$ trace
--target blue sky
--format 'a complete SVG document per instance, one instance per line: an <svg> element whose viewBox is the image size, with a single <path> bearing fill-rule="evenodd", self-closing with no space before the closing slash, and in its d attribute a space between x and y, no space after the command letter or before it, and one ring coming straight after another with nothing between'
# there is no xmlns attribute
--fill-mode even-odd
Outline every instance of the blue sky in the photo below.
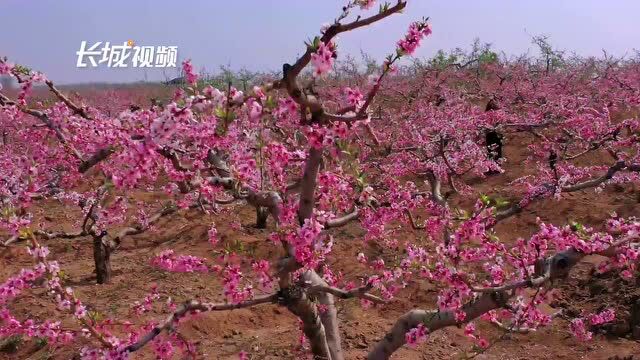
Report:
<svg viewBox="0 0 640 360"><path fill-rule="evenodd" d="M142 69L76 68L76 54L83 39L89 42L106 41L118 43L131 39L142 45L178 45L180 59L191 58L197 69L215 70L221 65L229 64L236 69L243 67L253 70L280 69L283 62L292 62L304 49L304 41L318 34L321 25L334 19L345 1L331 0L187 0L183 1L153 0L118 0L102 1L58 0L0 0L0 28L4 29L0 42L0 56L8 56L11 60L44 72L57 83L71 83L101 81L112 82L131 82L144 79L146 73ZM547 34L555 47L583 55L598 55L604 49L613 54L622 55L640 47L640 28L637 17L640 12L640 0L546 0L528 1L500 0L466 1L410 0L406 11L371 27L339 36L338 43L341 53L360 54L360 48L380 60L393 49L396 40L403 36L409 23L423 16L430 16L434 35L424 42L416 57L432 56L438 49L466 47L478 36L483 42L492 42L495 48L508 54L518 54L536 51L530 40L530 35ZM164 79L160 71L148 70L146 75L149 80ZM167 69L167 76L175 77L176 69Z"/></svg>

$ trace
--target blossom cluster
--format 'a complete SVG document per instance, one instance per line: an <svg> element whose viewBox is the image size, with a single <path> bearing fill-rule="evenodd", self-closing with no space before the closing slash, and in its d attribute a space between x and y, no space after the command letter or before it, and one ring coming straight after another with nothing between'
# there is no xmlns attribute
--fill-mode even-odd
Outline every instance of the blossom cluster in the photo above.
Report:
<svg viewBox="0 0 640 360"><path fill-rule="evenodd" d="M314 53L311 54L311 62L315 68L314 73L315 76L322 76L328 73L332 68L334 63L335 53L335 46L332 42L327 44L321 41L318 46Z"/></svg>
<svg viewBox="0 0 640 360"><path fill-rule="evenodd" d="M430 24L426 22L415 22L410 25L408 32L405 37L397 42L398 48L403 54L412 55L419 46L421 41L423 38L432 34L432 30Z"/></svg>

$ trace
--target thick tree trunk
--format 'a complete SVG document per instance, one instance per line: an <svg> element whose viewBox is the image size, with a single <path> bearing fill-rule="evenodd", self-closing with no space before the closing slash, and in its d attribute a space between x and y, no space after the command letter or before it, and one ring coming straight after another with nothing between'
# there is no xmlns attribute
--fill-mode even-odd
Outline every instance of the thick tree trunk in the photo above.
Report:
<svg viewBox="0 0 640 360"><path fill-rule="evenodd" d="M256 207L257 220L256 221L256 227L260 229L266 229L267 227L267 223L268 215L269 213L267 208L261 207Z"/></svg>
<svg viewBox="0 0 640 360"><path fill-rule="evenodd" d="M93 236L93 244L95 267L97 279L97 284L105 284L110 282L112 273L110 261L111 249L108 245L103 243L103 236Z"/></svg>
<svg viewBox="0 0 640 360"><path fill-rule="evenodd" d="M314 360L332 360L331 353L322 321L315 303L298 287L290 287L285 289L286 306L290 312L299 317L303 324L303 331L309 342Z"/></svg>
<svg viewBox="0 0 640 360"><path fill-rule="evenodd" d="M344 354L341 345L341 339L334 296L331 294L326 292L317 293L317 301L325 307L324 311L320 311L320 318L324 328L327 342L332 360L344 360ZM308 271L304 273L303 278L305 282L309 282L313 285L328 285L316 271Z"/></svg>
<svg viewBox="0 0 640 360"><path fill-rule="evenodd" d="M299 317L303 324L303 331L309 341L314 360L333 360L332 353L323 322L318 310L316 302L309 298L302 287L294 283L292 276L292 269L286 269L282 268L280 275L280 286L283 296L286 300L286 305L290 312ZM322 149L316 149L312 147L307 158L301 183L300 203L298 211L298 218L301 225L312 216L314 202L314 197L317 179L322 158ZM291 246L285 245L290 259L294 259L293 249Z"/></svg>
<svg viewBox="0 0 640 360"><path fill-rule="evenodd" d="M303 225L306 219L310 218L313 212L317 179L318 174L320 169L320 165L322 161L322 149L318 149L311 147L308 156L305 166L301 183L300 202L298 213L298 218L301 226Z"/></svg>

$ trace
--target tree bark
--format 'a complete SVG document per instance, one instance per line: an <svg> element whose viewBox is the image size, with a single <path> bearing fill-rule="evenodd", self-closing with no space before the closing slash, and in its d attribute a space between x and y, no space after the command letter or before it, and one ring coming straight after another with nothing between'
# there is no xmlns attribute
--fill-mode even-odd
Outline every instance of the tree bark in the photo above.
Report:
<svg viewBox="0 0 640 360"><path fill-rule="evenodd" d="M257 220L256 221L256 227L259 229L266 229L267 227L267 221L269 212L268 212L266 208L262 207L256 207Z"/></svg>
<svg viewBox="0 0 640 360"><path fill-rule="evenodd" d="M112 274L110 261L111 249L108 244L104 244L103 239L104 236L101 235L93 237L93 245L95 266L97 281L98 284L105 284L110 282Z"/></svg>
<svg viewBox="0 0 640 360"><path fill-rule="evenodd" d="M315 193L317 181L317 177L320 169L320 165L322 161L322 149L318 149L311 147L309 151L307 161L305 166L301 183L300 202L298 213L298 217L300 225L304 225L305 220L311 217L313 212L315 197Z"/></svg>
<svg viewBox="0 0 640 360"><path fill-rule="evenodd" d="M431 333L439 329L460 324L456 319L454 311L428 311L415 309L408 312L398 319L392 328L375 346L367 356L367 360L387 360L397 350L406 343L405 334L422 323ZM487 293L464 306L462 310L466 315L465 320L461 323L466 323L473 320L487 312L499 308L505 304L509 297L506 293L496 293Z"/></svg>
<svg viewBox="0 0 640 360"><path fill-rule="evenodd" d="M316 295L316 297L319 303L325 307L323 311L320 311L320 319L323 325L326 336L326 340L328 345L332 360L344 360L344 354L341 345L341 339L337 315L337 310L335 304L335 297L331 294L327 292L321 292ZM328 285L316 271L307 271L303 276L305 282L309 282L313 285Z"/></svg>
<svg viewBox="0 0 640 360"><path fill-rule="evenodd" d="M289 311L301 319L303 326L303 332L309 341L314 360L333 360L327 340L327 338L321 318L315 303L309 298L301 288L295 286L282 289L285 290L287 302L286 305Z"/></svg>

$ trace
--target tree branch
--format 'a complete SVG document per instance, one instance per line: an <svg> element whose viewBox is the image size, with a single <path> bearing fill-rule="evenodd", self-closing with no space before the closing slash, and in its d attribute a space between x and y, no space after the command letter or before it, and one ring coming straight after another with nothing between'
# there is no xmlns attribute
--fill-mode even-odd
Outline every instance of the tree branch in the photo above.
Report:
<svg viewBox="0 0 640 360"><path fill-rule="evenodd" d="M82 161L78 168L79 173L84 173L97 164L106 159L115 152L115 148L110 146L109 147L103 148L96 151L89 159Z"/></svg>
<svg viewBox="0 0 640 360"><path fill-rule="evenodd" d="M359 209L355 208L352 212L341 217L332 219L327 221L328 222L324 223L324 228L334 228L343 226L347 224L351 221L357 219L360 215Z"/></svg>
<svg viewBox="0 0 640 360"><path fill-rule="evenodd" d="M66 137L60 128L54 124L48 116L43 111L37 110L24 106L17 104L4 95L5 94L0 93L0 105L5 106L16 106L20 111L24 113L32 116L38 119L48 128L53 131L56 136L61 144L68 149L74 157L82 162L83 160L82 155L68 142Z"/></svg>
<svg viewBox="0 0 640 360"><path fill-rule="evenodd" d="M163 322L153 328L150 332L143 336L136 342L126 347L122 352L134 352L140 349L149 342L159 335L164 331L172 331L175 324L183 317L193 312L222 311L244 308L267 303L278 303L278 294L271 295L263 296L250 300L236 304L222 303L218 304L214 303L202 303L192 300L187 301L182 305Z"/></svg>
<svg viewBox="0 0 640 360"><path fill-rule="evenodd" d="M399 0L395 6L391 7L384 11L365 19L359 19L350 23L346 24L335 23L327 29L321 38L322 42L327 43L337 35L343 32L349 31L372 24L398 12L402 11L406 6L407 2L402 0ZM306 66L311 61L312 50L308 48L304 55L297 60L295 64L291 67L290 72L291 76L296 77Z"/></svg>
<svg viewBox="0 0 640 360"><path fill-rule="evenodd" d="M87 113L85 108L77 105L73 102L56 88L52 81L46 79L45 83L49 88L51 92L52 92L68 107L74 111L74 113L79 115L88 120L92 120L92 117Z"/></svg>
<svg viewBox="0 0 640 360"><path fill-rule="evenodd" d="M410 330L422 323L432 333L439 329L460 324L456 319L455 311L437 311L411 310L399 318L391 329L374 347L367 356L367 360L386 360L397 350L406 343L405 334ZM477 299L468 303L461 309L466 315L465 322L471 321L489 311L499 308L507 304L508 296L504 293L494 293L483 294Z"/></svg>
<svg viewBox="0 0 640 360"><path fill-rule="evenodd" d="M313 294L323 292L329 293L337 297L342 299L359 298L365 299L378 304L383 304L387 302L380 297L367 293L367 291L371 290L372 286L369 285L353 289L348 291L334 287L329 286L325 285L315 285L310 287L309 291Z"/></svg>
<svg viewBox="0 0 640 360"><path fill-rule="evenodd" d="M625 170L633 172L640 172L640 164L628 164L624 161L618 161L608 169L604 175L572 185L560 187L561 192L573 192L598 186L611 179L612 179L615 174L620 171ZM495 216L496 222L500 221L519 213L523 210L523 205L522 207L519 202L504 210L498 211ZM540 186L548 190L532 198L532 200L541 198L548 192L554 190L556 185L551 183L548 183Z"/></svg>
<svg viewBox="0 0 640 360"><path fill-rule="evenodd" d="M533 280L520 281L509 285L486 289L474 289L482 294L476 299L463 306L462 310L466 315L464 322L469 322L487 312L496 309L506 306L507 302L516 292L508 291L521 287L540 287L548 281L567 278L571 269L587 255L573 248L558 253L543 260L537 270L538 275L545 274ZM437 311L411 310L397 320L394 326L376 345L368 356L368 360L380 360L387 359L405 343L405 334L411 329L421 324L425 325L431 333L439 329L460 324L456 319L454 311ZM598 254L607 256L615 256L618 247L630 240L624 239L613 244L607 249Z"/></svg>

